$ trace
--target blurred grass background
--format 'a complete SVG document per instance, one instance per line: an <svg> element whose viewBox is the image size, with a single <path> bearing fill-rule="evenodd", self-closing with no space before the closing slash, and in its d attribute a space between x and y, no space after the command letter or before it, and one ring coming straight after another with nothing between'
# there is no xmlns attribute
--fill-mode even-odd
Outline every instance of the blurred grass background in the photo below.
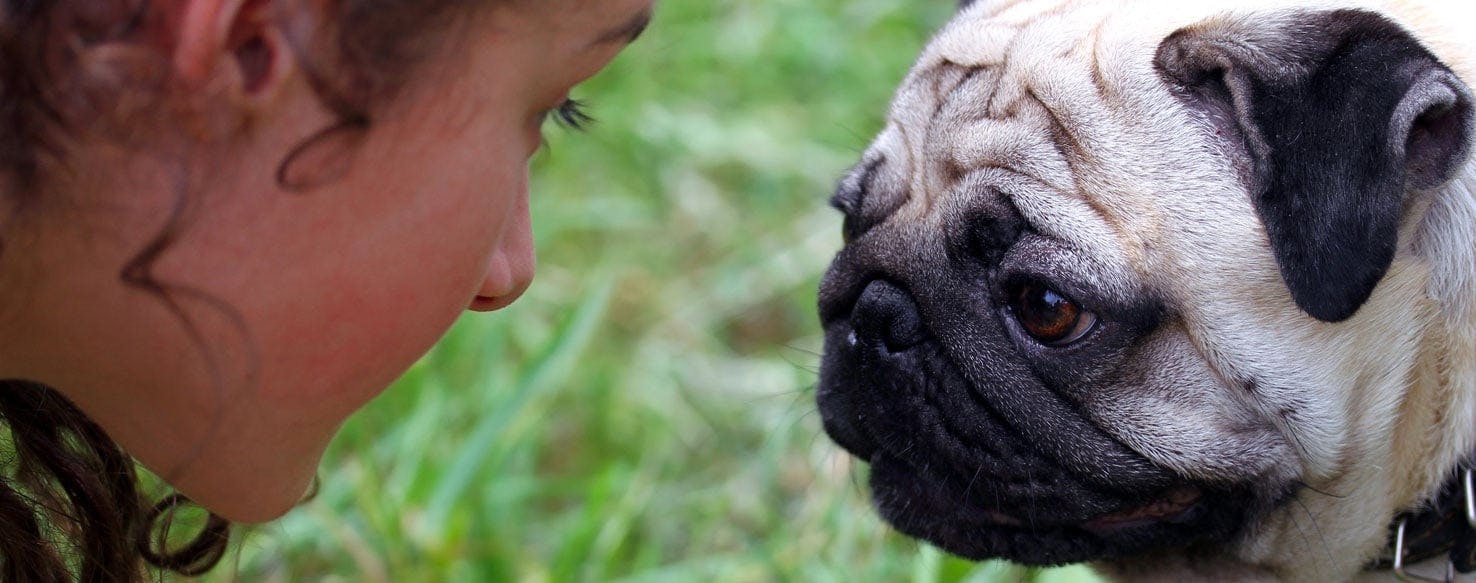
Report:
<svg viewBox="0 0 1476 583"><path fill-rule="evenodd" d="M1092 581L1085 568L1042 572L962 561L893 533L869 510L864 466L854 464L822 433L812 398L821 340L814 308L817 279L840 244L839 216L825 205L834 183L879 128L890 94L931 32L948 18L953 1L835 0L662 0L653 28L605 73L576 91L599 121L586 136L550 129L550 148L536 160L533 212L540 254L539 279L519 304L499 314L469 316L393 388L348 423L322 466L320 495L278 522L246 532L239 551L211 579L259 581L1057 581Z"/></svg>

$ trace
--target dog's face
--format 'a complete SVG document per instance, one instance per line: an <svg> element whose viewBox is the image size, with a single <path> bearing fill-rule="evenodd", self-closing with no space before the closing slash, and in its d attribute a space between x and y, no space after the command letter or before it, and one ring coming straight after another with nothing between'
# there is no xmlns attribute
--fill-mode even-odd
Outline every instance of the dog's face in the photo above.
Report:
<svg viewBox="0 0 1476 583"><path fill-rule="evenodd" d="M1133 557L1183 549L1200 555L1265 552L1254 539L1276 529L1307 484L1366 487L1379 463L1391 468L1400 404L1438 308L1427 296L1430 268L1417 249L1432 196L1468 163L1472 106L1466 85L1387 9L1294 7L1230 9L1202 2L986 2L966 9L935 39L901 87L885 128L834 196L848 240L821 284L820 309L826 337L818 399L827 432L843 447L871 465L871 484L878 512L899 529L963 556L1045 564ZM1409 489L1399 478L1381 486L1350 560L1362 561Z"/></svg>

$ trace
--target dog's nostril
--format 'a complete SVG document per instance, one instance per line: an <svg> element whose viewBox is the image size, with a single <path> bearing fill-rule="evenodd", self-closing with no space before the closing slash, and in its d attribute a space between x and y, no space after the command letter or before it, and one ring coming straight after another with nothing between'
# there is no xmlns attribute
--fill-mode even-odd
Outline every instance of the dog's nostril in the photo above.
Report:
<svg viewBox="0 0 1476 583"><path fill-rule="evenodd" d="M871 282L860 296L852 313L851 322L859 343L883 344L889 352L902 352L922 342L926 337L926 331L916 303L908 293L899 287L886 281L879 280Z"/></svg>

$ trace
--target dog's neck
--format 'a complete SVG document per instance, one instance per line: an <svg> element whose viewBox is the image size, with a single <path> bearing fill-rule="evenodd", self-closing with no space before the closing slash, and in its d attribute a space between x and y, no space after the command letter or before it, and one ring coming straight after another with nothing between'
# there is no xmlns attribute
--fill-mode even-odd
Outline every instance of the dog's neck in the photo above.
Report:
<svg viewBox="0 0 1476 583"><path fill-rule="evenodd" d="M1442 547L1453 545L1452 560L1467 571L1476 560L1476 525L1467 520L1467 506L1471 504L1467 470L1476 460L1476 162L1469 163L1464 173L1440 194L1426 219L1427 236L1451 237L1460 244L1445 246L1448 256L1427 258L1432 268L1430 294L1440 308L1438 326L1444 327L1442 341L1430 349L1439 355L1439 372L1452 406L1447 415L1432 427L1441 436L1433 456L1437 463L1427 466L1432 472L1447 467L1445 480L1425 480L1437 484L1434 488L1426 485L1423 499L1432 501L1402 520L1412 529L1405 536L1412 539L1421 534L1431 541L1426 556L1443 557Z"/></svg>
<svg viewBox="0 0 1476 583"><path fill-rule="evenodd" d="M1429 268L1428 294L1433 310L1417 365L1410 373L1395 440L1407 445L1396 445L1395 474L1410 477L1397 491L1403 513L1396 517L1389 529L1390 538L1375 570L1392 569L1401 523L1405 528L1402 552L1407 563L1426 561L1443 568L1450 561L1467 571L1476 560L1476 526L1467 522L1467 496L1463 469L1476 460L1476 162L1472 162L1459 177L1430 200L1430 207L1415 227L1414 251Z"/></svg>
<svg viewBox="0 0 1476 583"><path fill-rule="evenodd" d="M1413 465L1412 504L1427 500L1436 494L1453 469L1476 448L1476 161L1472 161L1457 179L1436 194L1423 218L1414 242L1414 250L1429 267L1428 295L1436 313L1429 324L1417 371L1411 371L1410 391L1428 390L1435 393L1428 402L1437 404L1435 411L1420 414L1404 406L1400 412L1410 412L1411 418L1401 420L1402 435L1395 437L1424 447L1397 448L1422 459L1409 460Z"/></svg>

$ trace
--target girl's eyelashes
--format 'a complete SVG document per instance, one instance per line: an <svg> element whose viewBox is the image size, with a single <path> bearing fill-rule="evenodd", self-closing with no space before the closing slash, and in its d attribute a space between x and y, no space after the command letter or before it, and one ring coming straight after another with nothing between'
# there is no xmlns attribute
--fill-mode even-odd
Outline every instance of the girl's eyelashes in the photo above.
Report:
<svg viewBox="0 0 1476 583"><path fill-rule="evenodd" d="M584 131L596 121L587 112L587 106L584 102L573 99L566 99L551 112L555 123L564 128L575 131Z"/></svg>

